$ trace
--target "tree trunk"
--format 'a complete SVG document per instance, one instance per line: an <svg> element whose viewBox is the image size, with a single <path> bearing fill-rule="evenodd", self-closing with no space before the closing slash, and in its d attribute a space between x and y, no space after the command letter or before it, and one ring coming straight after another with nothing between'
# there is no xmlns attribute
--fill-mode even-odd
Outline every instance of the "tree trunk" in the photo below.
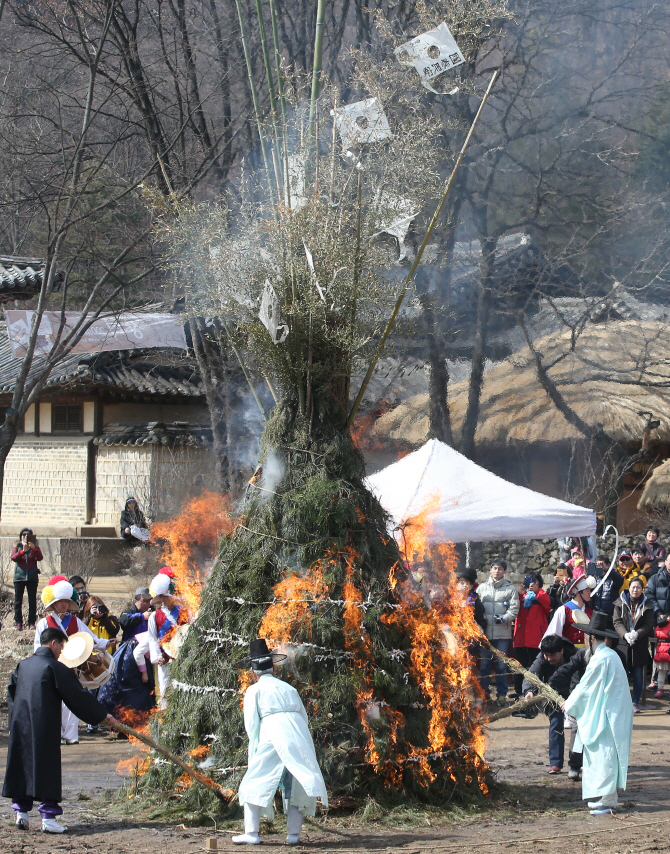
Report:
<svg viewBox="0 0 670 854"><path fill-rule="evenodd" d="M433 309L433 301L427 289L425 273L422 271L416 278L416 292L422 307L422 315L421 319L428 349L429 379L429 438L436 438L453 447L453 438L448 399L448 390L449 374L445 354L444 339L437 326Z"/></svg>
<svg viewBox="0 0 670 854"><path fill-rule="evenodd" d="M190 327L194 353L205 391L211 421L213 442L214 466L218 492L228 492L233 488L235 479L230 467L230 436L228 423L230 415L230 366L225 336L218 323L208 326L204 318L196 318L190 322Z"/></svg>
<svg viewBox="0 0 670 854"><path fill-rule="evenodd" d="M460 451L467 457L473 458L475 445L475 435L479 418L480 402L488 337L488 326L492 295L492 287L497 239L493 238L481 239L482 257L478 293L475 342L472 356L468 395L468 404L462 430Z"/></svg>

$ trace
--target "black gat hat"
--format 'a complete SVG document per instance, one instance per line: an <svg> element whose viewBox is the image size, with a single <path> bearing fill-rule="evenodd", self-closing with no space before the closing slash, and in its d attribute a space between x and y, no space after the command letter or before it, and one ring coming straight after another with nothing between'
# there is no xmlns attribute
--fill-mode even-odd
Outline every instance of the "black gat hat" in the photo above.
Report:
<svg viewBox="0 0 670 854"><path fill-rule="evenodd" d="M266 640L257 638L250 641L250 653L248 657L241 660L235 666L240 669L251 667L255 669L268 669L272 663L285 660L287 656L269 650Z"/></svg>
<svg viewBox="0 0 670 854"><path fill-rule="evenodd" d="M614 629L612 617L602 612L594 611L591 617L588 625L579 625L579 629L585 633L601 639L610 638L620 640L619 634Z"/></svg>

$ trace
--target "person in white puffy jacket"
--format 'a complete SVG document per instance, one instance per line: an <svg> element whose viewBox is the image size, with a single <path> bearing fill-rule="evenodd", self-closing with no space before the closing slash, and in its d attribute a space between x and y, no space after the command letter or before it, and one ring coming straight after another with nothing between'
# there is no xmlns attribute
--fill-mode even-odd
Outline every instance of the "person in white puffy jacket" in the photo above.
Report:
<svg viewBox="0 0 670 854"><path fill-rule="evenodd" d="M519 611L519 599L515 586L504 577L508 566L503 559L496 559L491 563L489 579L477 588L477 593L484 607L487 621L486 636L495 648L507 655L511 644L515 619ZM488 701L493 652L484 645L481 652L480 679L481 685ZM496 671L497 705L504 706L508 689L507 668L503 661L496 660Z"/></svg>

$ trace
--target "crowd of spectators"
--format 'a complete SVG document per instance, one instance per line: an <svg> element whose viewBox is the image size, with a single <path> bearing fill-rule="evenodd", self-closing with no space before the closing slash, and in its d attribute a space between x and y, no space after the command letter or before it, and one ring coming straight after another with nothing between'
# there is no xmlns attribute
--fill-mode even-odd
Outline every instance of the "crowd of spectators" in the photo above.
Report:
<svg viewBox="0 0 670 854"><path fill-rule="evenodd" d="M591 542L569 537L559 544L564 558L546 590L542 574L529 573L517 587L507 578L507 562L500 557L492 561L488 579L477 586L475 575L466 570L459 574L458 589L464 596L464 605L475 609L475 617L488 641L478 649L478 677L484 702L501 707L537 694L537 688L521 675L515 673L513 690L509 691L507 663L489 647L511 657L565 698L574 690L587 666L589 653L582 627L596 611L607 615L609 628L620 638L616 647L631 682L631 702L636 715L645 709L645 674L652 673L647 689L658 699L664 698L667 675L670 665L670 558L659 538L659 530L651 525L643 539L630 550L622 549L613 562L607 554L596 554ZM560 773L563 768L566 719L558 707L548 702L543 705L549 720L549 773ZM573 750L576 728L571 726L569 757L569 777L578 780L582 764L581 752ZM520 716L534 717L538 712L537 705L518 710ZM491 673L495 663L495 699L492 694Z"/></svg>

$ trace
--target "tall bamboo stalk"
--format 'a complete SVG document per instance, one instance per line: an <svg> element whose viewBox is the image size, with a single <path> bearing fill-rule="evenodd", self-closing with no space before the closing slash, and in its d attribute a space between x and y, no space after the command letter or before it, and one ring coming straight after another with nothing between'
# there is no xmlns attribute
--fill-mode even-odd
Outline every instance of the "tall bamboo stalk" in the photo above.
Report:
<svg viewBox="0 0 670 854"><path fill-rule="evenodd" d="M314 54L309 119L309 134L308 138L312 140L314 136L314 126L316 114L316 106L321 90L321 78L323 47L323 43L325 24L326 0L318 0L315 33Z"/></svg>
<svg viewBox="0 0 670 854"><path fill-rule="evenodd" d="M282 76L281 71L281 58L279 48L279 42L274 0L269 0L269 4L271 16L271 24L273 39L275 66L277 77L277 83L283 126L285 131L287 125L286 108Z"/></svg>
<svg viewBox="0 0 670 854"><path fill-rule="evenodd" d="M347 423L347 428L351 427L377 363L383 351L387 339L395 323L400 309L421 260L425 249L437 223L437 221L452 187L485 105L499 74L498 68L492 76L478 110L469 130L453 168L440 201L434 213L422 243L401 289L388 322L385 328L351 410Z"/></svg>
<svg viewBox="0 0 670 854"><path fill-rule="evenodd" d="M262 53L266 74L271 110L276 131L278 128L278 114L274 88L274 81L271 69L270 58L267 42L264 19L262 9L261 0L256 0L256 7L259 26L259 32L261 40Z"/></svg>
<svg viewBox="0 0 670 854"><path fill-rule="evenodd" d="M261 114L257 91L253 75L250 53L245 31L240 0L236 0L236 5L245 60L257 124L263 160L268 182L270 196L274 203L274 190L272 184L272 180L270 166L270 162L265 135L262 124Z"/></svg>

